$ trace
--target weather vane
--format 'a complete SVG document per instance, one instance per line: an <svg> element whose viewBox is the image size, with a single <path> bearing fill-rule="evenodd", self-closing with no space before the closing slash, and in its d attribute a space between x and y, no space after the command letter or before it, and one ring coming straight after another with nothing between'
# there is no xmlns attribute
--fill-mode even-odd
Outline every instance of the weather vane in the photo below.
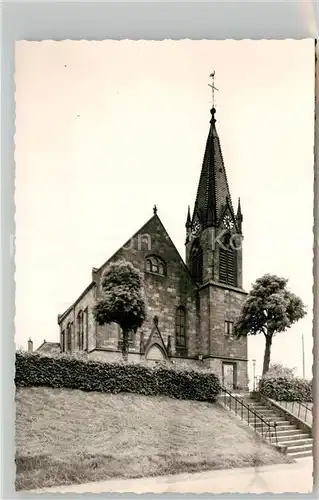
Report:
<svg viewBox="0 0 319 500"><path fill-rule="evenodd" d="M214 100L214 93L215 89L217 92L218 90L214 85L215 71L213 71L210 75L210 76L212 79L212 84L207 84L211 87L212 91L212 106L213 108L215 103Z"/></svg>

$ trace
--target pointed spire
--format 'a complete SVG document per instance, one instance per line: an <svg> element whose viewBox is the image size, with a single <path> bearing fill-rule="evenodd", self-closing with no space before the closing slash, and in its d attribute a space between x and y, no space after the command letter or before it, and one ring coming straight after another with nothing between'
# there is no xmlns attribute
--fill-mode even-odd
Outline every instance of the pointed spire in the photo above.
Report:
<svg viewBox="0 0 319 500"><path fill-rule="evenodd" d="M185 226L186 228L190 228L191 226L191 219L190 210L190 206L188 206L188 211L187 218Z"/></svg>
<svg viewBox="0 0 319 500"><path fill-rule="evenodd" d="M191 230L192 220L191 222L190 206L188 206L188 210L186 224L185 223L186 231L186 239L185 244L187 244L190 238Z"/></svg>
<svg viewBox="0 0 319 500"><path fill-rule="evenodd" d="M193 218L197 215L203 228L207 227L218 226L221 215L227 203L233 213L233 211L229 187L225 170L221 147L215 123L216 123L216 110L213 106L211 110L212 117L209 124L211 124L207 140L202 167L197 193Z"/></svg>
<svg viewBox="0 0 319 500"><path fill-rule="evenodd" d="M243 218L241 209L240 196L238 199L237 217L237 219L241 221L243 220Z"/></svg>
<svg viewBox="0 0 319 500"><path fill-rule="evenodd" d="M238 198L238 205L236 218L238 226L238 228L241 234L242 228L243 217L242 213L241 208L240 198Z"/></svg>

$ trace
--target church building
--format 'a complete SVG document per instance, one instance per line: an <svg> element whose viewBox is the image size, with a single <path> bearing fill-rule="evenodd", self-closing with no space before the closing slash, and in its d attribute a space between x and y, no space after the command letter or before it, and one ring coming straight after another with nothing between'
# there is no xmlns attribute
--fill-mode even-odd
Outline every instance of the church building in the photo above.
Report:
<svg viewBox="0 0 319 500"><path fill-rule="evenodd" d="M91 360L117 361L122 359L121 346L122 340L120 327L114 323L101 327L94 322L93 309L95 301L101 296L100 281L104 270L110 262L125 259L143 272L147 318L140 329L130 335L128 361L133 362L147 361L151 363L162 361L202 366L210 369L219 376L222 384L231 389L247 389L247 338L236 339L233 334L234 324L247 295L242 286L242 226L243 218L239 200L236 213L233 206L225 169L220 142L216 129L215 108L212 108L210 124L193 212L188 209L185 227L185 262L180 255L162 223L155 207L151 218L109 259L101 267L92 269L92 281L67 310L57 317L60 330L60 346L62 352L85 351Z"/></svg>

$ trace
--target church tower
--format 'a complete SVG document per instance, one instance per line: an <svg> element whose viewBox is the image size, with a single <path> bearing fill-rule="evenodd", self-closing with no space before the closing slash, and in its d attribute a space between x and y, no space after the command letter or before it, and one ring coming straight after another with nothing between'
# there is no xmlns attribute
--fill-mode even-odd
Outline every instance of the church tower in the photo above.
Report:
<svg viewBox="0 0 319 500"><path fill-rule="evenodd" d="M247 339L236 339L233 335L233 328L247 294L242 287L242 226L243 218L239 200L236 213L234 211L219 139L216 128L216 111L213 106L211 113L210 127L205 150L193 213L188 210L186 225L186 263L197 287L197 341L198 351L206 364L219 374L224 385L231 389L247 387Z"/></svg>

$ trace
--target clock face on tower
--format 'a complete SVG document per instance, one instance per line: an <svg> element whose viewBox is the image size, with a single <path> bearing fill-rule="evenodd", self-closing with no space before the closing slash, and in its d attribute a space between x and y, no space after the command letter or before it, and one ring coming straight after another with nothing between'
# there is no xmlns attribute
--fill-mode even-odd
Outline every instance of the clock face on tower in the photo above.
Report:
<svg viewBox="0 0 319 500"><path fill-rule="evenodd" d="M199 233L201 229L201 226L198 220L197 220L193 223L192 230L192 234L193 236L197 236Z"/></svg>
<svg viewBox="0 0 319 500"><path fill-rule="evenodd" d="M224 226L228 229L232 229L234 226L233 220L232 220L231 216L227 214L227 215L224 216L223 222Z"/></svg>

